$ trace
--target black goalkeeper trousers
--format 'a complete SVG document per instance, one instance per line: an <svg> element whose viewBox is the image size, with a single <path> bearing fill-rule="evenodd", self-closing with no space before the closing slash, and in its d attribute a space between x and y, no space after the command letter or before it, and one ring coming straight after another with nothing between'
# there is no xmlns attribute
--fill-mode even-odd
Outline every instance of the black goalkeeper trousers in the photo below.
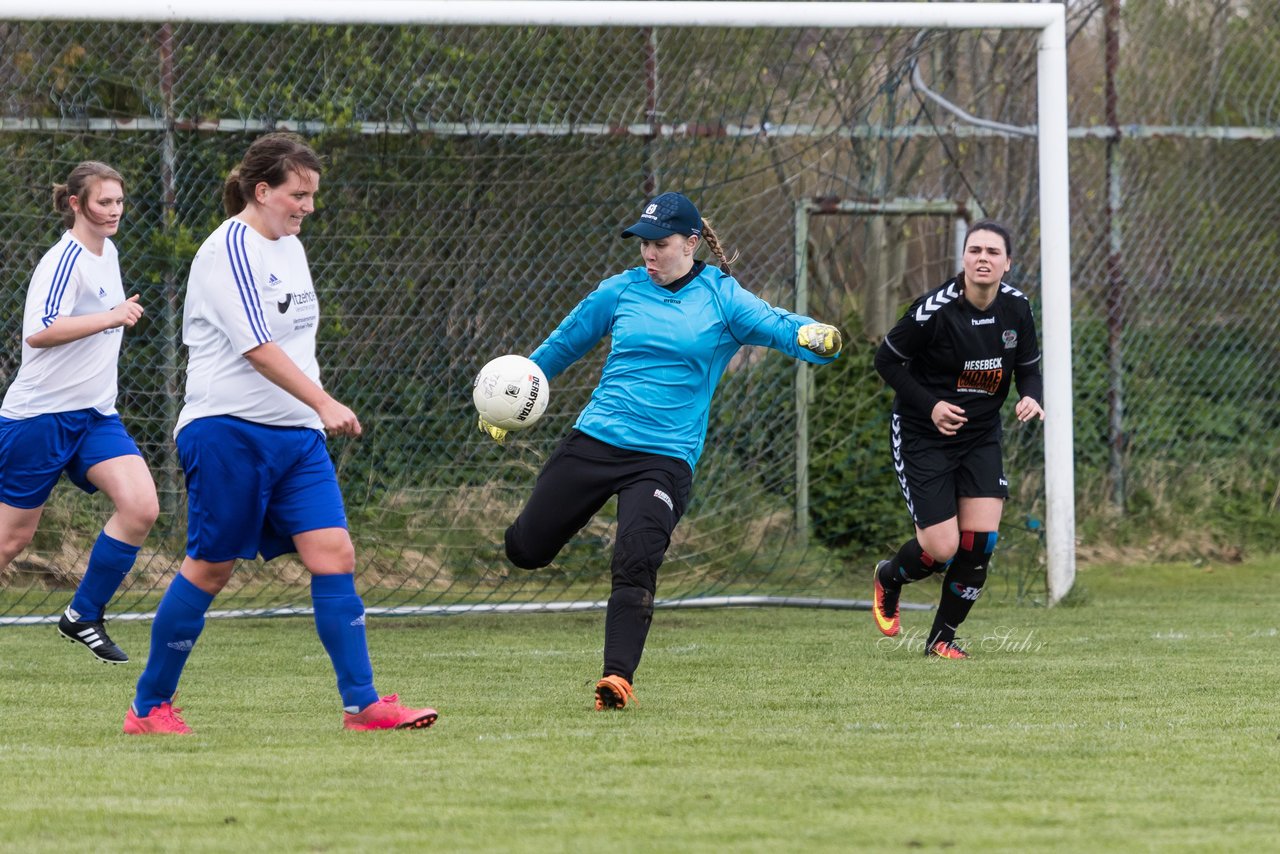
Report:
<svg viewBox="0 0 1280 854"><path fill-rule="evenodd" d="M631 682L639 663L652 617L657 574L670 542L671 534L686 508L692 482L692 471L684 461L656 454L621 449L574 430L557 447L540 472L528 502L505 534L506 554L514 565L528 570L547 566L614 494L618 497L616 533L611 564L612 586L606 614L603 675L619 675Z"/></svg>

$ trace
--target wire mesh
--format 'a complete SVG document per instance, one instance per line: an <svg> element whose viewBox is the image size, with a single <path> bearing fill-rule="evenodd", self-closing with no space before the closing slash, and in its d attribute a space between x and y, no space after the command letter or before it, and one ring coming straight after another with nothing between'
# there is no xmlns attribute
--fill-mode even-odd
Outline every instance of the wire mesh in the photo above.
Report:
<svg viewBox="0 0 1280 854"><path fill-rule="evenodd" d="M607 595L611 508L586 527L550 569L531 574L508 568L499 546L542 461L587 400L603 360L603 346L558 378L544 422L501 450L473 431L468 389L475 369L499 352L529 352L600 279L634 263L634 246L616 238L647 196L673 188L691 195L740 257L733 269L747 289L788 308L797 300L796 211L806 202L909 200L954 203L961 218L987 214L1007 222L1017 237L1010 281L1037 301L1039 269L1035 138L972 127L921 91L920 84L966 112L1018 127L1035 124L1035 34L1023 32L28 23L0 23L0 201L5 207L2 376L14 375L25 282L60 228L48 205L49 188L83 158L106 160L125 174L130 204L118 242L127 289L141 293L148 318L124 338L119 409L153 467L164 513L113 610L148 608L177 567L184 545L185 499L170 437L184 386L179 316L187 265L199 242L220 220L220 183L253 137L277 126L302 131L326 158L319 208L302 234L321 298L320 355L327 389L361 415L365 438L331 442L357 546L359 584L370 607L598 600ZM1077 475L1083 508L1121 518L1196 501L1243 504L1193 549L1244 543L1275 517L1280 388L1276 366L1277 182L1276 29L1254 25L1275 12L1275 2L1124 4L1099 0L1069 4ZM691 506L661 570L659 596L820 593L840 585L910 534L888 461L888 398L869 364L875 340L909 300L953 272L955 216L835 214L811 217L804 251L810 314L842 324L854 341L837 369L814 371L807 454L797 454L796 367L780 354L744 349L721 384ZM0 574L0 616L52 613L63 606L108 506L64 485L55 491L33 545ZM1005 435L1012 494L1006 513L1006 564L1024 575L1013 587L1037 597L1043 492L1039 430L1011 427ZM267 609L303 600L306 572L294 561L242 564L220 606ZM810 518L797 523L797 464L808 458ZM1199 37L1210 48L1191 57L1174 46Z"/></svg>

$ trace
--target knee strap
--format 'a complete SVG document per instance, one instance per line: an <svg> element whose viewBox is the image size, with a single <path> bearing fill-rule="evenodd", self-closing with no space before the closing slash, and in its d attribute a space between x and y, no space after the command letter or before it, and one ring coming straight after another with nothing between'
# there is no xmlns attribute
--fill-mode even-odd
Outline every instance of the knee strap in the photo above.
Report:
<svg viewBox="0 0 1280 854"><path fill-rule="evenodd" d="M998 532L985 532L961 531L960 547L953 559L945 577L945 585L950 592L967 601L975 601L979 596L987 578L988 565L998 540Z"/></svg>
<svg viewBox="0 0 1280 854"><path fill-rule="evenodd" d="M999 535L994 531L988 532L960 531L960 545L954 557L952 563L961 567L979 567L985 572L998 541Z"/></svg>

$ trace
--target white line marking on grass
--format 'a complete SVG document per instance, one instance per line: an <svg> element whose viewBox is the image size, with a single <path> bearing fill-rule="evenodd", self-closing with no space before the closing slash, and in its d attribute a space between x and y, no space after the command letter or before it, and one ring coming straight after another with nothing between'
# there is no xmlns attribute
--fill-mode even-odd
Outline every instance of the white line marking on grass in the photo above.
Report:
<svg viewBox="0 0 1280 854"><path fill-rule="evenodd" d="M366 614L370 616L429 616L462 614L602 611L607 607L607 600L535 603L478 603L443 605L410 605L390 607L367 607ZM748 607L791 607L845 610L871 610L870 600L750 595L733 596L711 596L687 599L655 600L655 608L668 609ZM211 610L206 613L207 618L310 616L314 611L308 606L282 605L270 608ZM27 625L56 623L61 614L0 617L0 625ZM112 614L112 621L152 620L155 612ZM902 610L930 611L933 605L903 602L899 605Z"/></svg>

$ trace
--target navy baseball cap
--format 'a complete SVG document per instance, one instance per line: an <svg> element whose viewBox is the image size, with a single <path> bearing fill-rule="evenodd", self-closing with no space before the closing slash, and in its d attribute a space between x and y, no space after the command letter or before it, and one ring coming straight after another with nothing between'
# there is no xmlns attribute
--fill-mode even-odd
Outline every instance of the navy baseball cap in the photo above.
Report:
<svg viewBox="0 0 1280 854"><path fill-rule="evenodd" d="M702 220L697 208L687 197L675 192L666 192L650 200L636 223L620 234L624 238L635 236L648 240L658 240L675 234L700 236L702 231Z"/></svg>

